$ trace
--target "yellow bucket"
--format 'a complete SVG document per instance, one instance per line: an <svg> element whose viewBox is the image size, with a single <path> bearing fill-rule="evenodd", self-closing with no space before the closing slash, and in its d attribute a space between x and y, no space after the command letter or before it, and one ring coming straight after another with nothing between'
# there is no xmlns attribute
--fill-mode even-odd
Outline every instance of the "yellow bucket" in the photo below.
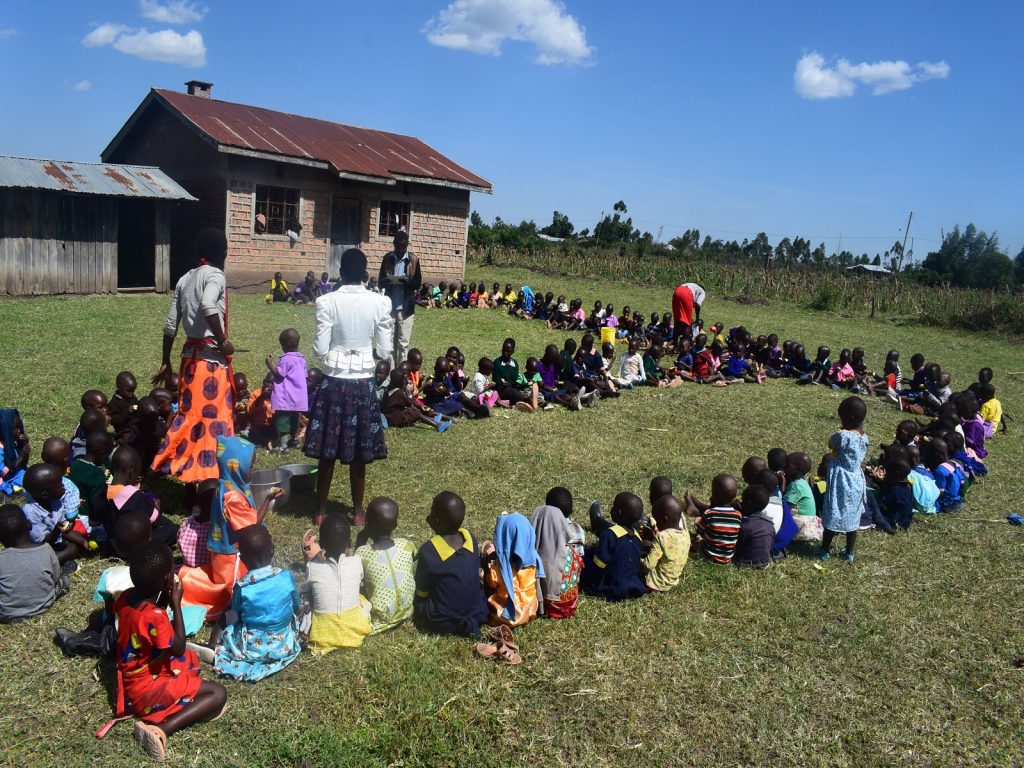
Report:
<svg viewBox="0 0 1024 768"><path fill-rule="evenodd" d="M608 327L601 327L601 341L602 345L605 343L610 343L614 344L616 339L616 329Z"/></svg>

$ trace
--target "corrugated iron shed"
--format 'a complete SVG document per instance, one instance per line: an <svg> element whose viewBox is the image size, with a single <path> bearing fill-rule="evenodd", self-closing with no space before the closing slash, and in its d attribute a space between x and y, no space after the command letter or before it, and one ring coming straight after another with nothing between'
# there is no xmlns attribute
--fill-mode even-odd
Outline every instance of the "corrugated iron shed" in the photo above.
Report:
<svg viewBox="0 0 1024 768"><path fill-rule="evenodd" d="M341 175L348 173L387 180L421 180L426 183L447 183L471 187L476 191L491 192L491 182L462 167L416 138L229 102L200 97L163 89L154 89L151 94L217 144L251 151L326 163Z"/></svg>
<svg viewBox="0 0 1024 768"><path fill-rule="evenodd" d="M8 156L0 156L0 187L42 189L108 196L181 200L197 200L158 168L153 167L51 160Z"/></svg>

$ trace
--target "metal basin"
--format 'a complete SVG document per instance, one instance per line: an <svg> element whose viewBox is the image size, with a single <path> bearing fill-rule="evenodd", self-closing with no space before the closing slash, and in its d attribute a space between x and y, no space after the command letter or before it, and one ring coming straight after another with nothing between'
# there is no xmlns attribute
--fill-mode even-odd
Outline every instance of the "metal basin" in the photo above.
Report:
<svg viewBox="0 0 1024 768"><path fill-rule="evenodd" d="M280 469L288 470L291 474L290 484L292 492L299 493L315 490L318 466L316 464L304 463L296 463L281 466Z"/></svg>
<svg viewBox="0 0 1024 768"><path fill-rule="evenodd" d="M284 492L283 496L279 497L274 503L275 508L287 505L290 499L291 485L291 473L283 467L253 470L250 475L250 488L258 509L271 489L279 486Z"/></svg>

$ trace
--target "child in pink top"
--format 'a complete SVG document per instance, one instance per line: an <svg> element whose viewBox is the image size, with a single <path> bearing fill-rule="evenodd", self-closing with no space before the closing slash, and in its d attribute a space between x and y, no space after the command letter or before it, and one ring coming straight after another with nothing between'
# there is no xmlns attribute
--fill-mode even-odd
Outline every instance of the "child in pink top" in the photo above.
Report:
<svg viewBox="0 0 1024 768"><path fill-rule="evenodd" d="M299 415L308 412L307 367L305 357L298 351L300 340L299 332L292 327L281 332L279 337L282 353L275 367L273 356L267 355L266 364L274 379L274 383L271 395L271 404L275 413L275 424L278 441L277 448L271 449L279 453L284 453L295 444L295 438L299 425Z"/></svg>
<svg viewBox="0 0 1024 768"><path fill-rule="evenodd" d="M828 378L833 388L855 389L856 384L856 375L851 364L851 350L847 349L842 349L838 359L830 368L828 372Z"/></svg>

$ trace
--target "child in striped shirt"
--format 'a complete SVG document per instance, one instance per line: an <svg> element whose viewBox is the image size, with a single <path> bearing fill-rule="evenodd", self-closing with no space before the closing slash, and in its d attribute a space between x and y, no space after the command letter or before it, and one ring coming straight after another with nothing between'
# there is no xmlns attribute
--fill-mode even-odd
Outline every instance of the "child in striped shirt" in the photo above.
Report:
<svg viewBox="0 0 1024 768"><path fill-rule="evenodd" d="M735 477L729 474L718 474L712 481L711 496L708 504L701 503L688 491L686 495L687 514L696 518L696 543L706 559L713 563L727 565L731 563L739 536L742 520L742 513L734 507L737 493L737 482Z"/></svg>

